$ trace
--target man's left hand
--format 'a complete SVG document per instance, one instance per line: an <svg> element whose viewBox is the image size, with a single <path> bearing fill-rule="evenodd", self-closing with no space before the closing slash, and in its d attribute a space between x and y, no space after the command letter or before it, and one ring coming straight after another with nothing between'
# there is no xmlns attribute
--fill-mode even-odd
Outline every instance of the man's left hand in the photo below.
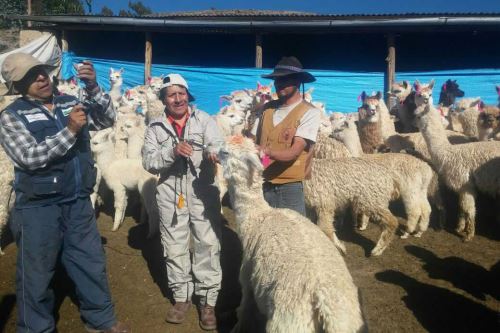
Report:
<svg viewBox="0 0 500 333"><path fill-rule="evenodd" d="M77 66L78 78L83 81L86 86L87 91L88 90L92 90L96 88L97 87L96 74L95 70L91 61L87 60L84 60L81 65Z"/></svg>

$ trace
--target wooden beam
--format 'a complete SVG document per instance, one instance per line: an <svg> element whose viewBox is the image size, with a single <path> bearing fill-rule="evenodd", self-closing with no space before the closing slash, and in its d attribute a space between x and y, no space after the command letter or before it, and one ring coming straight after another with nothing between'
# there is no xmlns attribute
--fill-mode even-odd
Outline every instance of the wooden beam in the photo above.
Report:
<svg viewBox="0 0 500 333"><path fill-rule="evenodd" d="M389 109L392 107L389 102L389 97L387 93L390 90L395 79L396 52L395 47L395 38L394 34L390 34L387 36L387 40L388 54L386 59L387 65L387 70L385 74L384 96L385 96L386 103Z"/></svg>
<svg viewBox="0 0 500 333"><path fill-rule="evenodd" d="M147 84L149 79L151 76L152 56L152 43L151 32L146 32L145 35L145 41L146 39L145 46L145 58L144 79L144 83Z"/></svg>
<svg viewBox="0 0 500 333"><path fill-rule="evenodd" d="M256 48L255 67L258 68L262 68L262 55L263 57L262 50L262 35L260 34L256 34Z"/></svg>

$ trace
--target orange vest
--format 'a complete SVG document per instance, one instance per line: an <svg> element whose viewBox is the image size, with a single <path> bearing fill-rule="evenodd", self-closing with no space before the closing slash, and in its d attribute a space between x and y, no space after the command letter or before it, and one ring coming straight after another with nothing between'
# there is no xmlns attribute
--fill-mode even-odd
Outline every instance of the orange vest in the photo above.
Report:
<svg viewBox="0 0 500 333"><path fill-rule="evenodd" d="M273 114L276 109L272 103L263 112L259 125L256 142L261 146L268 147L272 150L283 150L291 147L296 131L304 114L315 106L303 101L293 108L289 113L278 125L274 126L273 121ZM273 161L263 172L263 176L265 180L274 184L282 184L300 181L309 177L311 166L313 146L307 146L301 153L297 159L292 161L286 162Z"/></svg>

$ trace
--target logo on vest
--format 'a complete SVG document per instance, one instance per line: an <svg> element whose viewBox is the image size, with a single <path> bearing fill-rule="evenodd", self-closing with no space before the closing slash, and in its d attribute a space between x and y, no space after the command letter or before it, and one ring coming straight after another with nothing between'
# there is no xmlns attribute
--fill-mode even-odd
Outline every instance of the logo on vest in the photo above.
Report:
<svg viewBox="0 0 500 333"><path fill-rule="evenodd" d="M68 107L70 108L62 109L62 113L64 117L65 115L65 117L69 115L71 112L73 108L74 107Z"/></svg>
<svg viewBox="0 0 500 333"><path fill-rule="evenodd" d="M25 115L26 118L29 123L37 121L49 120L47 116L43 113L36 113L34 114L29 114Z"/></svg>

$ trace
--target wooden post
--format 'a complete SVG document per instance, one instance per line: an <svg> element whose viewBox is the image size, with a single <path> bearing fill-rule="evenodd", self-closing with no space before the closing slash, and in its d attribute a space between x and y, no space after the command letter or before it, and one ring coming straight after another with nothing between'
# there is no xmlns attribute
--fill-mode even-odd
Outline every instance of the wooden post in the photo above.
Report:
<svg viewBox="0 0 500 333"><path fill-rule="evenodd" d="M386 59L387 65L387 69L385 77L384 94L386 101L386 103L389 109L392 107L389 102L389 97L387 93L390 90L395 79L395 70L396 58L395 43L395 39L394 34L390 34L387 36L387 40L388 54Z"/></svg>
<svg viewBox="0 0 500 333"><path fill-rule="evenodd" d="M67 52L69 48L68 46L67 35L66 30L62 30L61 41L61 46L62 52Z"/></svg>
<svg viewBox="0 0 500 333"><path fill-rule="evenodd" d="M31 1L32 0L27 0L27 15L31 15L32 14ZM27 21L27 26L30 28L32 26L32 22L31 21Z"/></svg>
<svg viewBox="0 0 500 333"><path fill-rule="evenodd" d="M258 68L262 68L262 35L260 34L256 34L256 48L255 67Z"/></svg>
<svg viewBox="0 0 500 333"><path fill-rule="evenodd" d="M152 42L151 33L146 31L145 36L146 41L145 44L145 58L144 79L144 83L147 84L149 79L151 76L152 55Z"/></svg>
<svg viewBox="0 0 500 333"><path fill-rule="evenodd" d="M66 30L62 30L61 35L61 48L62 52L68 52L69 48L67 38L67 34ZM61 79L62 79L62 72L63 71L59 70L58 78Z"/></svg>

